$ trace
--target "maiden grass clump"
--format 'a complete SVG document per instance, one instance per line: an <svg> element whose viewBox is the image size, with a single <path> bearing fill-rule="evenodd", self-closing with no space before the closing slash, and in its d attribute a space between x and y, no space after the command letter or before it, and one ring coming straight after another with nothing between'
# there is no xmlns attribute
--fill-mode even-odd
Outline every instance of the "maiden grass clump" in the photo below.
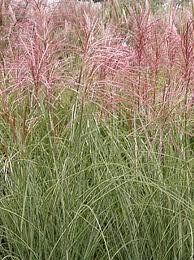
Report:
<svg viewBox="0 0 194 260"><path fill-rule="evenodd" d="M60 3L50 9L41 3L32 1L24 7L11 1L5 8L6 17L1 26L5 43L1 49L0 120L0 259L61 260L101 259L162 260L191 260L194 254L193 247L193 156L194 143L193 130L193 29L192 10L187 7L182 8L182 12L169 4L165 20L161 15L161 10L152 10L148 3L140 5L108 1L101 6L90 3L79 3L75 1Z"/></svg>

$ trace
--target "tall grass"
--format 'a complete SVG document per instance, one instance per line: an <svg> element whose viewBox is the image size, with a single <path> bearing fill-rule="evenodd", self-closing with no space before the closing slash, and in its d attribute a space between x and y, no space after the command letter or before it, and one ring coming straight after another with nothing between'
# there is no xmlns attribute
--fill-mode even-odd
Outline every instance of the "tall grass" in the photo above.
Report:
<svg viewBox="0 0 194 260"><path fill-rule="evenodd" d="M176 10L170 5L165 19L161 17L161 10L153 14L148 1L143 6L137 5L130 6L116 1L107 1L102 8L91 3L80 3L65 1L51 8L46 7L40 2L32 1L24 8L11 1L1 28L3 36L1 50L0 160L1 171L0 204L0 259L35 260L123 259L140 260L191 260L194 254L193 221L193 151L194 147L193 130L193 25L191 9Z"/></svg>
<svg viewBox="0 0 194 260"><path fill-rule="evenodd" d="M162 148L160 148L159 132L160 126L151 132L147 130L144 123L141 128L135 129L129 133L127 124L119 119L111 118L109 123L99 122L96 118L96 109L91 107L84 108L80 129L80 108L73 107L69 112L65 107L57 108L51 114L42 104L37 115L38 121L25 145L15 143L1 130L1 136L6 146L7 154L2 155L2 196L0 201L1 237L1 244L0 251L3 259L151 259L191 259L193 252L192 208L192 176L193 166L191 146L183 141L184 137L179 128L179 120L164 134Z"/></svg>

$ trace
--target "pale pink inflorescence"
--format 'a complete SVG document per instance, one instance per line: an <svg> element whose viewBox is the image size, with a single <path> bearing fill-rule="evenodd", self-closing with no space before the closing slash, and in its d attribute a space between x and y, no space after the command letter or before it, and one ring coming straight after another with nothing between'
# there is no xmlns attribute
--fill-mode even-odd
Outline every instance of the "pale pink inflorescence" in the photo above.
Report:
<svg viewBox="0 0 194 260"><path fill-rule="evenodd" d="M63 39L59 33L57 36L56 30L55 21L52 13L48 12L45 7L45 6L35 1L29 1L26 7L26 9L22 17L17 17L21 11L21 7L17 12L18 7L14 1L12 6L12 10L15 10L15 19L11 20L7 33L8 46L4 53L4 60L2 70L3 68L4 73L8 75L10 85L12 86L12 90L29 88L33 88L37 94L42 88L48 93L56 86L61 78L60 69L61 63L58 59L58 54L63 48Z"/></svg>
<svg viewBox="0 0 194 260"><path fill-rule="evenodd" d="M194 42L193 38L194 26L191 13L186 9L182 12L175 8L169 8L165 15L160 13L153 15L149 9L137 7L129 10L129 15L124 19L125 29L118 25L102 17L103 8L96 4L64 0L51 7L46 2L33 0L27 2L14 0L8 9L7 13L9 25L6 29L8 47L4 51L1 69L9 82L9 88L13 90L33 88L37 94L42 89L48 94L59 86L69 86L74 89L82 91L86 97L101 103L108 109L117 110L122 103L134 110L146 109L151 111L162 110L176 111L177 107L189 107L193 100L194 62ZM71 62L70 69L66 66L69 61Z"/></svg>
<svg viewBox="0 0 194 260"><path fill-rule="evenodd" d="M191 97L193 89L194 70L193 49L194 45L193 34L193 23L189 15L180 28L177 25L178 15L176 10L171 11L167 18L162 16L153 15L149 12L143 10L139 13L132 9L132 14L133 20L129 21L130 25L130 30L127 35L118 34L117 30L105 29L102 34L100 40L93 42L88 50L86 57L87 70L91 70L94 81L89 92L94 93L103 100L104 96L104 103L110 102L116 106L116 103L128 101L133 107L141 108L148 107L151 109L158 106L164 108L168 107L169 111L176 111L176 106L184 108L185 104L191 102Z"/></svg>

